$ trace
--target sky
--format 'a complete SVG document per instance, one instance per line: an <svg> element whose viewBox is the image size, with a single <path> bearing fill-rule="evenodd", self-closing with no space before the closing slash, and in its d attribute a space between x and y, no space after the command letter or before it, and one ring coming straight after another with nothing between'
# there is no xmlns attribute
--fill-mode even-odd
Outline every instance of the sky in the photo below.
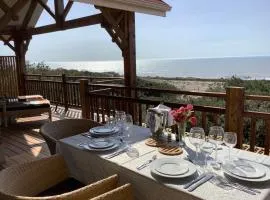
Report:
<svg viewBox="0 0 270 200"><path fill-rule="evenodd" d="M168 12L166 17L153 16L144 14L136 14L136 41L137 59L174 58L194 58L227 57L264 56L270 56L270 0L165 0L168 4L172 6L172 10ZM122 58L121 53L116 44L112 42L107 32L98 25L88 27L34 36L30 44L27 54L27 59L31 61L95 61L118 60ZM67 19L86 16L97 13L93 6L87 6L81 3L75 3ZM52 18L44 11L37 26L53 23ZM0 55L14 55L11 50L0 42ZM53 0L48 0L51 5Z"/></svg>

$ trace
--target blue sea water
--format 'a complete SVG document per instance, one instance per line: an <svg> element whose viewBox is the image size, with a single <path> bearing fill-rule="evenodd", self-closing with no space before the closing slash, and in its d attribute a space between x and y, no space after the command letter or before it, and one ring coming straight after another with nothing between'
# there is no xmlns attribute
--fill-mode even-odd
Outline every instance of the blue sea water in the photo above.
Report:
<svg viewBox="0 0 270 200"><path fill-rule="evenodd" d="M257 57L245 57L211 58L187 59L157 59L141 60L137 60L137 76L151 76L174 77L186 77L209 78L224 78L233 76L237 76L241 78L248 79L270 79L270 56L261 56ZM82 61L80 62L44 62L53 68L62 67L68 69L86 70L96 72L102 72L113 71L123 75L123 61Z"/></svg>

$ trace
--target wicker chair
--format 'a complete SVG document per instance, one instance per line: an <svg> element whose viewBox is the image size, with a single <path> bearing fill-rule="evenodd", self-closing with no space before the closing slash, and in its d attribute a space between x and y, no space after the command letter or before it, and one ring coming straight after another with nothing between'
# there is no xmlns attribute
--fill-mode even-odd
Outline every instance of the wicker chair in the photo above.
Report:
<svg viewBox="0 0 270 200"><path fill-rule="evenodd" d="M99 196L89 199L90 200L133 200L134 198L133 199L132 189L130 184L126 184L122 186L105 193Z"/></svg>
<svg viewBox="0 0 270 200"><path fill-rule="evenodd" d="M43 125L40 130L40 134L42 135L46 142L49 148L51 155L55 154L56 152L56 144L57 140L59 140L63 138L75 135L85 132L86 132L91 128L95 127L96 126L100 126L101 124L97 122L91 120L83 119L64 119L66 120L61 120L49 123Z"/></svg>
<svg viewBox="0 0 270 200"><path fill-rule="evenodd" d="M112 190L117 187L118 178L117 174L92 184L83 187L76 190L58 195L53 196L39 197L39 194L60 183L68 178L68 170L64 161L63 157L60 155L54 155L54 156L31 162L13 166L5 169L0 172L0 200L65 200L85 200L90 199Z"/></svg>

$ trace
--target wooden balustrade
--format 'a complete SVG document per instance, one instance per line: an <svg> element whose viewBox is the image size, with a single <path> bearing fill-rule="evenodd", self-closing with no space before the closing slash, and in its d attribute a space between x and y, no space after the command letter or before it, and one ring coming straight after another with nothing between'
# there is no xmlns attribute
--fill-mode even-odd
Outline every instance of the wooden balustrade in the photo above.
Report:
<svg viewBox="0 0 270 200"><path fill-rule="evenodd" d="M112 115L115 110L124 110L132 114L136 123L141 125L144 121L147 109L158 105L161 101L160 96L174 95L179 96L193 96L222 99L225 103L225 107L220 107L197 105L193 105L199 120L199 125L203 127L207 131L210 125L221 125L225 122L225 130L236 132L238 136L238 140L237 147L242 148L244 120L250 119L249 138L249 151L255 151L259 148L256 145L257 134L256 127L259 120L263 120L265 125L264 146L265 150L264 153L269 155L270 143L270 113L262 112L248 111L244 110L245 100L270 101L270 97L266 96L252 95L245 95L244 88L231 87L226 89L226 93L204 92L199 92L161 89L149 88L133 88L112 84L96 84L90 83L88 78L80 82L74 82L68 81L68 76L48 76L49 80L44 80L44 77L34 76L39 78L26 79L26 88L28 94L40 94L47 98L53 103L63 105L66 107L81 107L83 118L90 118L101 122L105 122L107 116ZM173 108L178 108L186 103L165 102L164 104ZM129 93L135 94L135 97L129 97L125 95ZM159 94L158 97L152 98L152 94ZM51 80L53 78L60 81Z"/></svg>

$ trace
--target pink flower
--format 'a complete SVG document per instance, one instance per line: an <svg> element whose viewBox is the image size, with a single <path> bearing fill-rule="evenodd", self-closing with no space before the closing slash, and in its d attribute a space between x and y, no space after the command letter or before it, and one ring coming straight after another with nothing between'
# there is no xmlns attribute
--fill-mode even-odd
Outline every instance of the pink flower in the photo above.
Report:
<svg viewBox="0 0 270 200"><path fill-rule="evenodd" d="M197 120L195 116L194 116L190 118L190 121L193 127L194 126L197 124Z"/></svg>
<svg viewBox="0 0 270 200"><path fill-rule="evenodd" d="M176 111L179 112L185 112L185 108L182 106Z"/></svg>
<svg viewBox="0 0 270 200"><path fill-rule="evenodd" d="M189 104L186 106L186 107L188 111L194 110L193 109L193 105Z"/></svg>

